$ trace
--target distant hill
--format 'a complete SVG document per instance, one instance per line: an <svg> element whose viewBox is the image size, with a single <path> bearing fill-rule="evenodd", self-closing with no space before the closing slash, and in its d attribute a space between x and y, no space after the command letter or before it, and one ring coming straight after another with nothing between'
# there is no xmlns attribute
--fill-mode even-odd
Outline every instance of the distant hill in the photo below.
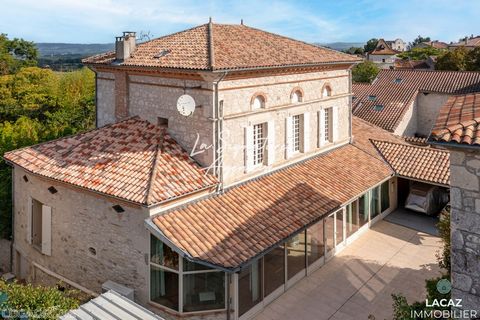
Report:
<svg viewBox="0 0 480 320"><path fill-rule="evenodd" d="M61 43L37 43L36 45L39 51L41 57L55 56L68 55L74 55L87 56L105 52L110 51L114 49L114 43L104 44L83 44Z"/></svg>
<svg viewBox="0 0 480 320"><path fill-rule="evenodd" d="M351 48L352 47L359 47L364 48L362 47L366 44L365 43L357 42L334 42L332 43L314 43L314 44L322 46L331 48L332 49L340 51Z"/></svg>

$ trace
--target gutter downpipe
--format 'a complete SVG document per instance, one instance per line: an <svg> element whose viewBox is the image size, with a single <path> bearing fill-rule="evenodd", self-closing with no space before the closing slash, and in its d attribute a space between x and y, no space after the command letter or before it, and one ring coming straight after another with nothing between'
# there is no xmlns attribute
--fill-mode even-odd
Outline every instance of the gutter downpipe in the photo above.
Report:
<svg viewBox="0 0 480 320"><path fill-rule="evenodd" d="M14 243L15 239L14 235L15 225L14 226L15 220L15 211L14 206L15 208L14 195L15 186L14 175L14 168L15 167L11 166L12 170L11 175L12 182L11 187L11 202L12 206L11 211L11 230L10 257L10 272L14 274L13 269L13 265L14 247Z"/></svg>
<svg viewBox="0 0 480 320"><path fill-rule="evenodd" d="M219 83L227 76L228 72L226 70L218 80L214 82L215 100L214 114L215 128L215 157L214 161L215 165L215 172L219 178L219 182L216 192L223 192L223 145L222 141L223 137L223 103L220 109L218 90Z"/></svg>

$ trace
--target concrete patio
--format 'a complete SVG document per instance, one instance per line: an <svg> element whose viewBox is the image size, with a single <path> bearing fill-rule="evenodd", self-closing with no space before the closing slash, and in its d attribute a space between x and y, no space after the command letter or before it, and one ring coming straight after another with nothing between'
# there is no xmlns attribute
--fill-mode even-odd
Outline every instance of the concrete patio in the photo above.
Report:
<svg viewBox="0 0 480 320"><path fill-rule="evenodd" d="M392 319L392 293L401 293L406 296L409 302L425 299L425 279L437 276L440 272L435 255L441 246L440 238L385 221L381 221L314 273L300 281L283 295L273 302L254 318L258 320L296 319L336 319L341 320L358 319Z"/></svg>

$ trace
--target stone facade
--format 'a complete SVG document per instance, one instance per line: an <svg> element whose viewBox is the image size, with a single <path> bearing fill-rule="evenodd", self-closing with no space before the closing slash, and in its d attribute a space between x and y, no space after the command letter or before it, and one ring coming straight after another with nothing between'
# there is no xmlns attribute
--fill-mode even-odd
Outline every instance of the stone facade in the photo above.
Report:
<svg viewBox="0 0 480 320"><path fill-rule="evenodd" d="M63 185L30 175L16 165L14 169L14 179L16 188L14 201L15 205L15 254L14 265L17 275L35 283L55 283L58 279L48 280L48 276L37 270L35 263L92 291L100 293L102 283L111 280L135 290L135 300L141 303L146 303L148 298L148 263L149 233L144 225L144 221L148 216L148 212L137 207L108 199L80 189ZM52 249L51 256L44 255L27 242L27 208L30 197L52 207ZM119 203L126 211L119 214L111 208ZM52 195L48 190L51 185L59 191ZM28 177L28 183L23 180L24 174ZM95 250L96 254L91 253Z"/></svg>
<svg viewBox="0 0 480 320"><path fill-rule="evenodd" d="M385 69L389 69L394 66L395 58L396 60L396 55L389 55L373 54L375 55L369 54L368 56L368 60L373 62L377 64L379 68Z"/></svg>
<svg viewBox="0 0 480 320"><path fill-rule="evenodd" d="M451 254L452 272L452 281L453 287L452 294L452 298L457 299L462 299L462 310L476 310L480 313L480 192L480 151L470 151L459 149L451 149L451 242L452 250Z"/></svg>

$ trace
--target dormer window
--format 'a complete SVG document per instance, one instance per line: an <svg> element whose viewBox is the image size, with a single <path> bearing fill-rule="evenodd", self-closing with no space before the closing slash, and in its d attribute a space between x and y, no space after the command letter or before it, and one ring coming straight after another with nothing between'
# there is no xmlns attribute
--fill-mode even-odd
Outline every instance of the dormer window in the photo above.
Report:
<svg viewBox="0 0 480 320"><path fill-rule="evenodd" d="M301 90L299 89L294 89L291 95L291 103L294 103L292 104L303 102L303 94Z"/></svg>
<svg viewBox="0 0 480 320"><path fill-rule="evenodd" d="M332 91L330 86L329 85L325 85L322 91L322 98L329 97L332 95Z"/></svg>
<svg viewBox="0 0 480 320"><path fill-rule="evenodd" d="M375 101L376 100L376 96L374 95L369 95L368 98L369 101Z"/></svg>
<svg viewBox="0 0 480 320"><path fill-rule="evenodd" d="M256 94L252 99L251 104L252 110L261 109L261 108L265 108L265 102L266 100L264 96L260 94Z"/></svg>
<svg viewBox="0 0 480 320"><path fill-rule="evenodd" d="M384 106L382 105L376 105L373 107L374 111L382 111L384 108Z"/></svg>
<svg viewBox="0 0 480 320"><path fill-rule="evenodd" d="M394 81L394 83L399 84L403 81L402 80L401 78L396 78Z"/></svg>

